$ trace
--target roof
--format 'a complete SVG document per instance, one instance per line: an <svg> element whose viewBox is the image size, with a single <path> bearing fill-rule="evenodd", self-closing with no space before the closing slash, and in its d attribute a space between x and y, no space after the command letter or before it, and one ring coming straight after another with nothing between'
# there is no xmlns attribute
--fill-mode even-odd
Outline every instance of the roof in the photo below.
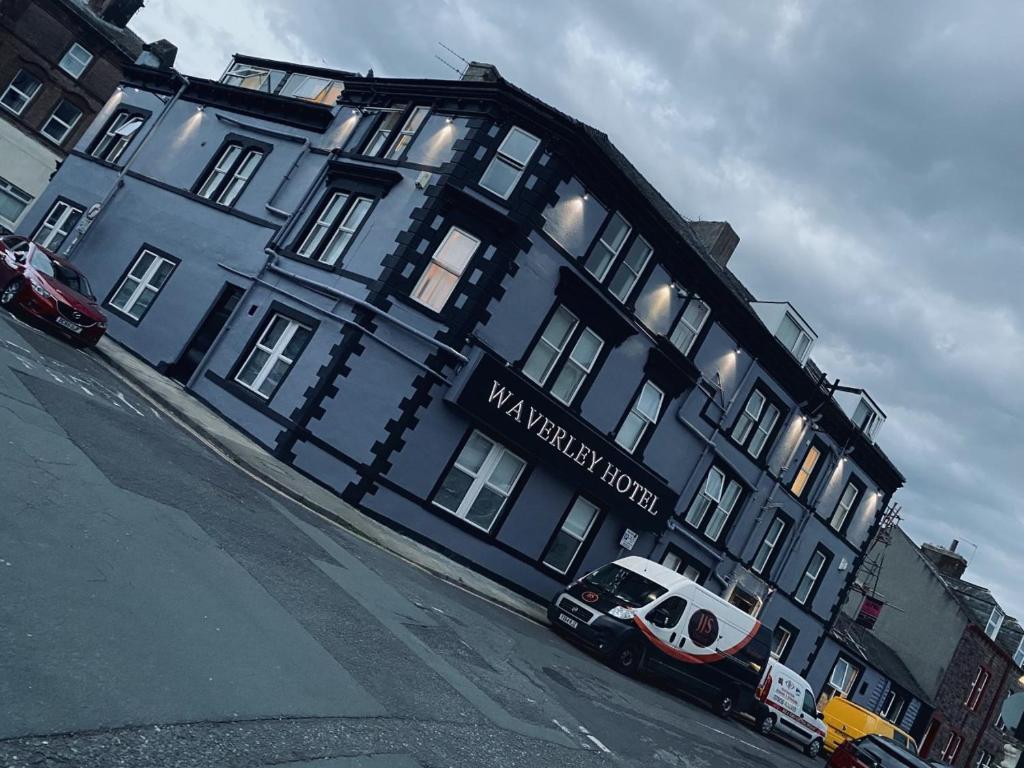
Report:
<svg viewBox="0 0 1024 768"><path fill-rule="evenodd" d="M858 624L844 613L839 613L831 633L834 638L850 651L890 679L894 683L919 700L931 706L931 702L897 652L877 637L868 629Z"/></svg>
<svg viewBox="0 0 1024 768"><path fill-rule="evenodd" d="M133 63L144 49L145 43L140 37L127 27L120 27L104 20L86 6L85 0L57 0L69 10L76 15L103 37L123 54Z"/></svg>
<svg viewBox="0 0 1024 768"><path fill-rule="evenodd" d="M362 76L359 73L327 67L323 67L251 56L239 53L235 53L232 60L237 63L243 63L266 68L311 75L338 80Z"/></svg>

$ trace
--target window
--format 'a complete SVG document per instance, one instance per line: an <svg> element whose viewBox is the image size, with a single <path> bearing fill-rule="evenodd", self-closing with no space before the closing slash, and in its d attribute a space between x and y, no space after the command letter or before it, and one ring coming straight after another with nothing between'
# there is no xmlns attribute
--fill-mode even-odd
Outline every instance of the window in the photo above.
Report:
<svg viewBox="0 0 1024 768"><path fill-rule="evenodd" d="M312 329L293 319L276 313L267 324L235 376L236 381L266 399L270 399L302 351L312 335Z"/></svg>
<svg viewBox="0 0 1024 768"><path fill-rule="evenodd" d="M529 161L539 145L541 140L514 125L505 137L480 180L479 185L485 189L504 199L509 197L521 178Z"/></svg>
<svg viewBox="0 0 1024 768"><path fill-rule="evenodd" d="M142 319L166 283L176 265L172 260L144 248L109 301L111 306L137 321Z"/></svg>
<svg viewBox="0 0 1024 768"><path fill-rule="evenodd" d="M686 304L669 338L670 342L674 345L685 355L689 355L695 341L711 313L708 305L694 296Z"/></svg>
<svg viewBox="0 0 1024 768"><path fill-rule="evenodd" d="M16 222L33 198L31 195L0 176L0 220L5 221L12 225Z"/></svg>
<svg viewBox="0 0 1024 768"><path fill-rule="evenodd" d="M846 698L850 693L858 675L858 669L851 664L848 660L839 657L833 667L829 678L828 685L841 697Z"/></svg>
<svg viewBox="0 0 1024 768"><path fill-rule="evenodd" d="M962 744L962 739L960 735L951 731L944 746L940 755L941 759L951 764L955 761L957 757Z"/></svg>
<svg viewBox="0 0 1024 768"><path fill-rule="evenodd" d="M570 569L588 536L598 515L599 508L578 496L554 538L543 561L547 565L561 574L566 574Z"/></svg>
<svg viewBox="0 0 1024 768"><path fill-rule="evenodd" d="M791 314L786 313L778 329L777 337L782 343L802 364L805 360L812 340L810 335L796 320Z"/></svg>
<svg viewBox="0 0 1024 768"><path fill-rule="evenodd" d="M452 227L434 253L429 264L421 276L412 293L413 299L437 312L442 310L455 288L466 267L480 244L479 240L460 229Z"/></svg>
<svg viewBox="0 0 1024 768"><path fill-rule="evenodd" d="M978 760L976 764L976 768L990 768L992 764L993 755L985 750L980 750Z"/></svg>
<svg viewBox="0 0 1024 768"><path fill-rule="evenodd" d="M577 318L563 306L559 306L554 312L526 361L523 370L524 374L543 387L563 357L565 350L571 348L550 388L551 395L563 403L571 404L587 376L592 370L603 345L603 340L589 328L581 327ZM574 338L576 343L569 344Z"/></svg>
<svg viewBox="0 0 1024 768"><path fill-rule="evenodd" d="M112 163L117 162L135 134L145 121L144 116L124 111L118 111L109 122L106 129L98 138L90 154L97 159Z"/></svg>
<svg viewBox="0 0 1024 768"><path fill-rule="evenodd" d="M897 725L902 715L902 711L904 702L902 698L895 689L890 688L885 697L879 712L882 717Z"/></svg>
<svg viewBox="0 0 1024 768"><path fill-rule="evenodd" d="M585 262L586 269L599 281L603 281L607 275L610 268L617 258L631 231L631 227L619 213L614 213L597 240Z"/></svg>
<svg viewBox="0 0 1024 768"><path fill-rule="evenodd" d="M681 574L685 577L695 582L700 583L704 577L703 571L697 566L684 560L683 556L673 550L668 550L662 557L661 564L668 568Z"/></svg>
<svg viewBox="0 0 1024 768"><path fill-rule="evenodd" d="M78 43L74 43L65 54L59 63L59 67L72 77L76 79L80 77L91 61L93 57L91 53Z"/></svg>
<svg viewBox="0 0 1024 768"><path fill-rule="evenodd" d="M869 404L867 400L862 398L859 402L853 414L852 421L868 438L872 438L878 427L881 423L882 418L878 411Z"/></svg>
<svg viewBox="0 0 1024 768"><path fill-rule="evenodd" d="M1013 661L1016 666L1020 667L1024 666L1024 637L1022 637L1018 644L1013 656Z"/></svg>
<svg viewBox="0 0 1024 768"><path fill-rule="evenodd" d="M53 251L59 251L66 237L78 222L84 210L66 201L58 200L53 205L33 236L33 240L39 244Z"/></svg>
<svg viewBox="0 0 1024 768"><path fill-rule="evenodd" d="M994 606L990 614L985 630L985 634L994 641L998 635L1004 621L1005 615L998 606Z"/></svg>
<svg viewBox="0 0 1024 768"><path fill-rule="evenodd" d="M809 448L794 478L790 487L791 492L799 498L802 498L812 482L821 459L822 452L819 446L812 444Z"/></svg>
<svg viewBox="0 0 1024 768"><path fill-rule="evenodd" d="M351 242L372 205L372 199L363 196L353 197L347 193L337 192L332 194L323 210L308 232L297 250L298 255L330 265L336 264Z"/></svg>
<svg viewBox="0 0 1024 768"><path fill-rule="evenodd" d="M856 507L858 501L861 494L861 489L855 482L851 481L847 485L842 494L830 521L830 526L837 531L842 531L852 512Z"/></svg>
<svg viewBox="0 0 1024 768"><path fill-rule="evenodd" d="M381 154L389 142L392 133L397 127L406 107L402 105L385 112L372 136L364 149L363 154L368 156L375 157Z"/></svg>
<svg viewBox="0 0 1024 768"><path fill-rule="evenodd" d="M64 141L82 116L82 111L66 100L61 100L42 127L41 132L58 144Z"/></svg>
<svg viewBox="0 0 1024 768"><path fill-rule="evenodd" d="M397 160L401 158L407 148L411 143L415 135L425 120L429 113L429 107L421 107L414 108L399 132L397 137L385 156L388 159Z"/></svg>
<svg viewBox="0 0 1024 768"><path fill-rule="evenodd" d="M970 711L976 711L990 678L990 673L980 666L964 704Z"/></svg>
<svg viewBox="0 0 1024 768"><path fill-rule="evenodd" d="M523 472L526 464L507 449L478 432L474 431L449 470L433 500L434 504L485 531L490 530Z"/></svg>
<svg viewBox="0 0 1024 768"><path fill-rule="evenodd" d="M773 632L772 639L771 656L782 663L784 663L792 647L794 638L796 634L796 630L784 622L780 621Z"/></svg>
<svg viewBox="0 0 1024 768"><path fill-rule="evenodd" d="M222 83L238 87L270 93L274 93L285 76L285 72L278 70L271 70L242 63L233 63L222 79Z"/></svg>
<svg viewBox="0 0 1024 768"><path fill-rule="evenodd" d="M712 541L718 541L739 500L742 488L736 480L728 479L723 471L716 467L710 467L700 491L691 503L686 514L685 523L700 531Z"/></svg>
<svg viewBox="0 0 1024 768"><path fill-rule="evenodd" d="M291 97L333 106L343 90L342 83L329 79L297 73L292 73L279 92L283 96Z"/></svg>
<svg viewBox="0 0 1024 768"><path fill-rule="evenodd" d="M616 443L631 453L636 449L649 427L657 422L664 398L663 392L650 381L645 381L633 404L619 428L615 439Z"/></svg>
<svg viewBox="0 0 1024 768"><path fill-rule="evenodd" d="M786 529L786 519L776 515L771 522L751 564L751 569L758 574L763 574L772 562L778 550L778 546Z"/></svg>
<svg viewBox="0 0 1024 768"><path fill-rule="evenodd" d="M810 558L794 595L795 600L801 604L806 604L815 592L828 558L822 550L816 550Z"/></svg>
<svg viewBox="0 0 1024 768"><path fill-rule="evenodd" d="M637 238L614 274L609 285L609 290L620 302L625 302L636 284L639 280L653 252L652 247L642 238Z"/></svg>
<svg viewBox="0 0 1024 768"><path fill-rule="evenodd" d="M662 602L648 615L654 625L658 627L668 629L676 627L682 618L687 606L687 601L681 597L677 596L670 596Z"/></svg>
<svg viewBox="0 0 1024 768"><path fill-rule="evenodd" d="M262 149L245 147L237 143L229 143L222 151L216 162L198 185L198 196L229 207L236 201L266 153Z"/></svg>
<svg viewBox="0 0 1024 768"><path fill-rule="evenodd" d="M765 394L754 388L732 430L732 439L742 446L752 458L758 459L764 450L779 421L780 411L776 405L770 402Z"/></svg>
<svg viewBox="0 0 1024 768"><path fill-rule="evenodd" d="M17 74L0 97L0 103L15 114L20 115L41 88L41 81L22 68Z"/></svg>

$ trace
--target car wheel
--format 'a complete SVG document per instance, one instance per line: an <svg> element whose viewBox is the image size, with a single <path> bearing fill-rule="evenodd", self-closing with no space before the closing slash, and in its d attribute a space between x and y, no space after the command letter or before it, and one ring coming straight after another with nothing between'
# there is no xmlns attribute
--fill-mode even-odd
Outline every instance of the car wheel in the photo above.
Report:
<svg viewBox="0 0 1024 768"><path fill-rule="evenodd" d="M816 758L820 754L823 744L821 739L816 738L805 747L804 751L806 755L812 758Z"/></svg>
<svg viewBox="0 0 1024 768"><path fill-rule="evenodd" d="M0 306L7 308L11 308L21 288L21 279L15 278L6 285L0 293Z"/></svg>
<svg viewBox="0 0 1024 768"><path fill-rule="evenodd" d="M621 643L614 652L611 658L611 666L618 671L629 676L634 676L639 673L643 658L643 648L639 641L635 639L628 639Z"/></svg>
<svg viewBox="0 0 1024 768"><path fill-rule="evenodd" d="M727 718L731 716L735 707L734 695L731 690L722 690L714 704L714 710L719 716Z"/></svg>
<svg viewBox="0 0 1024 768"><path fill-rule="evenodd" d="M776 717L772 714L766 714L760 718L757 724L757 729L762 735L767 736L771 734L775 728L776 722Z"/></svg>

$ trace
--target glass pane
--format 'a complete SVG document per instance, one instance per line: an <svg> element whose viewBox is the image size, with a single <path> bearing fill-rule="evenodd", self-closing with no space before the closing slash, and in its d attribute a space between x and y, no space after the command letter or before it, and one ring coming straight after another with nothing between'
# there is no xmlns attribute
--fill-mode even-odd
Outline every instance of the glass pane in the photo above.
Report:
<svg viewBox="0 0 1024 768"><path fill-rule="evenodd" d="M403 130L405 132L411 133L417 131L429 113L429 108L425 107L417 107L410 116Z"/></svg>
<svg viewBox="0 0 1024 768"><path fill-rule="evenodd" d="M288 326L288 321L284 318L278 315L273 318L270 325L265 332L260 340L260 344L268 348L274 348Z"/></svg>
<svg viewBox="0 0 1024 768"><path fill-rule="evenodd" d="M562 573L567 571L582 543L562 530L558 532L554 541L548 553L544 559L545 563Z"/></svg>
<svg viewBox="0 0 1024 768"><path fill-rule="evenodd" d="M451 512L456 512L466 495L473 481L472 477L454 466L446 476L434 500L438 505Z"/></svg>
<svg viewBox="0 0 1024 768"><path fill-rule="evenodd" d="M609 223L600 239L614 252L618 252L630 231L630 227L617 212Z"/></svg>
<svg viewBox="0 0 1024 768"><path fill-rule="evenodd" d="M253 384L267 362L269 358L269 353L257 348L253 352L249 359L239 373L236 378L240 381L249 385Z"/></svg>
<svg viewBox="0 0 1024 768"><path fill-rule="evenodd" d="M609 289L616 298L621 301L625 301L629 294L638 277L624 265L620 265L614 276L609 284Z"/></svg>
<svg viewBox="0 0 1024 768"><path fill-rule="evenodd" d="M348 199L349 195L341 193L335 193L332 197L328 205L319 218L320 221L328 224L333 223L337 218Z"/></svg>
<svg viewBox="0 0 1024 768"><path fill-rule="evenodd" d="M577 499L563 526L562 526L565 531L581 539L585 537L593 520L597 513L597 508L588 502L582 499Z"/></svg>
<svg viewBox="0 0 1024 768"><path fill-rule="evenodd" d="M367 198L357 198L349 212L346 216L343 226L348 229L352 230L356 229L365 217L372 204L371 200Z"/></svg>
<svg viewBox="0 0 1024 768"><path fill-rule="evenodd" d="M475 474L479 471L490 450L494 444L489 440L478 433L474 433L465 445L456 461L458 465Z"/></svg>
<svg viewBox="0 0 1024 768"><path fill-rule="evenodd" d="M752 418L757 419L760 417L761 411L765 403L765 396L760 392L755 390L751 395L745 408L746 413L750 414Z"/></svg>
<svg viewBox="0 0 1024 768"><path fill-rule="evenodd" d="M352 233L339 228L335 233L321 255L319 260L324 263L331 265L335 264L344 252L352 237Z"/></svg>
<svg viewBox="0 0 1024 768"><path fill-rule="evenodd" d="M602 242L599 241L594 247L585 264L587 270L593 274L599 280L603 280L606 275L614 257L614 253Z"/></svg>
<svg viewBox="0 0 1024 768"><path fill-rule="evenodd" d="M543 384L557 355L556 351L547 344L542 342L538 342L524 365L523 372L526 376L538 383Z"/></svg>
<svg viewBox="0 0 1024 768"><path fill-rule="evenodd" d="M624 260L624 264L631 268L632 272L640 272L646 264L649 257L653 250L649 244L641 238L638 238L629 250Z"/></svg>
<svg viewBox="0 0 1024 768"><path fill-rule="evenodd" d="M235 175L243 179L248 179L263 156L263 152L250 151L242 162L240 167Z"/></svg>
<svg viewBox="0 0 1024 768"><path fill-rule="evenodd" d="M603 344L602 339L589 329L585 329L577 342L570 356L574 360L582 366L589 370L596 358Z"/></svg>
<svg viewBox="0 0 1024 768"><path fill-rule="evenodd" d="M562 350L568 337L575 328L578 321L575 316L563 307L559 307L551 318L542 335L544 339L557 349Z"/></svg>
<svg viewBox="0 0 1024 768"><path fill-rule="evenodd" d="M67 101L62 101L57 108L54 113L58 118L67 124L70 125L77 121L81 114L79 109Z"/></svg>
<svg viewBox="0 0 1024 768"><path fill-rule="evenodd" d="M230 145L223 153L217 164L216 168L223 171L229 168L237 158L241 151L240 145Z"/></svg>
<svg viewBox="0 0 1024 768"><path fill-rule="evenodd" d="M619 430L615 441L626 450L631 452L636 446L644 430L646 423L642 418L633 411L630 411Z"/></svg>
<svg viewBox="0 0 1024 768"><path fill-rule="evenodd" d="M131 269L130 274L138 279L142 279L152 264L153 260L156 258L154 254L148 251L144 251L139 257L135 264Z"/></svg>
<svg viewBox="0 0 1024 768"><path fill-rule="evenodd" d="M716 469L712 468L707 476L703 492L717 503L722 497L722 493L724 488L725 478L721 471Z"/></svg>
<svg viewBox="0 0 1024 768"><path fill-rule="evenodd" d="M754 423L748 414L744 411L740 416L735 425L732 433L733 437L737 442L742 443L746 440Z"/></svg>
<svg viewBox="0 0 1024 768"><path fill-rule="evenodd" d="M470 522L486 530L491 527L504 502L505 497L484 486L467 513L465 519Z"/></svg>
<svg viewBox="0 0 1024 768"><path fill-rule="evenodd" d="M508 196L519 179L521 172L497 155L490 164L480 180L480 186L493 192L503 198Z"/></svg>
<svg viewBox="0 0 1024 768"><path fill-rule="evenodd" d="M696 527L700 527L705 517L713 502L703 494L699 494L694 500L687 512L686 518L686 522L692 526Z"/></svg>
<svg viewBox="0 0 1024 768"><path fill-rule="evenodd" d="M644 386L640 394L637 405L637 410L645 416L652 422L657 420L662 401L662 393L653 385L648 382Z"/></svg>
<svg viewBox="0 0 1024 768"><path fill-rule="evenodd" d="M156 296L156 292L147 287L144 287L135 302L128 310L132 316L138 318L142 317L152 303Z"/></svg>
<svg viewBox="0 0 1024 768"><path fill-rule="evenodd" d="M494 486L507 494L510 492L516 481L520 472L524 465L522 461L507 451L503 451L497 465L492 471L489 478L487 478L488 483Z"/></svg>
<svg viewBox="0 0 1024 768"><path fill-rule="evenodd" d="M447 267L453 272L461 275L480 242L456 228L452 228L433 256L434 261Z"/></svg>
<svg viewBox="0 0 1024 768"><path fill-rule="evenodd" d="M138 280L128 277L111 300L112 305L123 310L127 310L126 304L138 285Z"/></svg>
<svg viewBox="0 0 1024 768"><path fill-rule="evenodd" d="M680 320L673 331L670 340L677 348L685 354L689 352L690 347L696 335L692 330L687 327L685 323Z"/></svg>
<svg viewBox="0 0 1024 768"><path fill-rule="evenodd" d="M161 260L152 277L149 282L153 289L160 290L166 282L173 269L173 264L166 260Z"/></svg>
<svg viewBox="0 0 1024 768"><path fill-rule="evenodd" d="M501 146L501 153L510 157L518 161L520 165L526 165L535 150L539 144L539 140L517 128L513 127L508 134Z"/></svg>
<svg viewBox="0 0 1024 768"><path fill-rule="evenodd" d="M283 352L284 356L294 361L310 337L310 330L303 326L298 326L285 348Z"/></svg>
<svg viewBox="0 0 1024 768"><path fill-rule="evenodd" d="M290 364L278 358L274 363L270 372L259 388L261 393L269 397L290 368Z"/></svg>
<svg viewBox="0 0 1024 768"><path fill-rule="evenodd" d="M431 264L424 273L414 291L412 298L427 306L435 311L441 311L457 284L458 278L436 264Z"/></svg>
<svg viewBox="0 0 1024 768"><path fill-rule="evenodd" d="M693 300L688 305L683 316L686 321L695 331L699 331L704 322L709 311L708 307L704 302L697 300Z"/></svg>
<svg viewBox="0 0 1024 768"><path fill-rule="evenodd" d="M553 397L566 404L571 402L585 376L584 370L577 365L570 362L565 365L559 374L552 386L550 391Z"/></svg>

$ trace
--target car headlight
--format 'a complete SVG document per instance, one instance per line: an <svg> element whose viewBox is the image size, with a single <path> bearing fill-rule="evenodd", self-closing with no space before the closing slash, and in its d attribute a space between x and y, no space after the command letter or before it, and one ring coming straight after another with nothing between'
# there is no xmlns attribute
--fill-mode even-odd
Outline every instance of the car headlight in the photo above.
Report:
<svg viewBox="0 0 1024 768"><path fill-rule="evenodd" d="M52 294L39 282L35 280L31 280L30 283L33 290L37 295L43 298L52 298Z"/></svg>
<svg viewBox="0 0 1024 768"><path fill-rule="evenodd" d="M621 606L614 606L607 612L611 617L624 620L632 619L635 614L635 610Z"/></svg>

